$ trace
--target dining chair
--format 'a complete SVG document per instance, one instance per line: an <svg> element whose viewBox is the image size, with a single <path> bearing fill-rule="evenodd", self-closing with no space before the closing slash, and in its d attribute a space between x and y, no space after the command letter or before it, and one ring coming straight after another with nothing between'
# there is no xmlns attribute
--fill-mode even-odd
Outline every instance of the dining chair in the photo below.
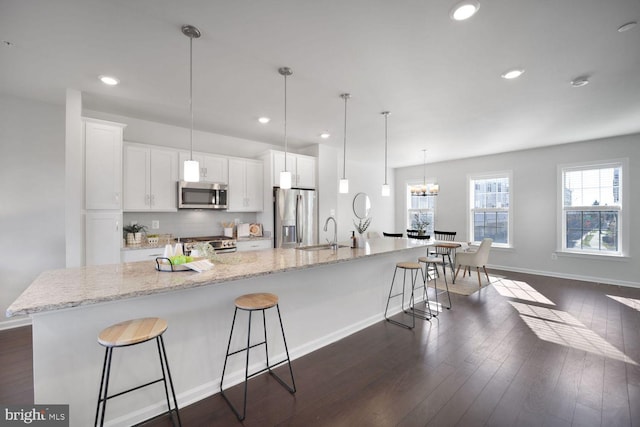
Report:
<svg viewBox="0 0 640 427"><path fill-rule="evenodd" d="M482 267L486 276L488 281L490 281L486 268L486 263L487 263L492 243L492 239L488 238L482 239L482 241L477 251L473 252L461 252L456 257L456 272L454 279L456 278L461 267L475 267L477 272L479 288L482 286L479 268Z"/></svg>
<svg viewBox="0 0 640 427"><path fill-rule="evenodd" d="M448 248L443 248L435 247L430 249L429 255L434 255L437 257L441 257L444 262L441 263L444 275L446 272L444 260L445 256L449 259L449 265L452 271L452 277L454 277L454 281L455 283L454 270L451 258L452 249ZM434 230L434 239L437 241L454 241L456 236L457 232L445 231ZM436 274L439 274L437 268L435 268Z"/></svg>
<svg viewBox="0 0 640 427"><path fill-rule="evenodd" d="M383 232L383 236L386 237L398 238L402 238L403 236L403 234L401 233L391 233Z"/></svg>

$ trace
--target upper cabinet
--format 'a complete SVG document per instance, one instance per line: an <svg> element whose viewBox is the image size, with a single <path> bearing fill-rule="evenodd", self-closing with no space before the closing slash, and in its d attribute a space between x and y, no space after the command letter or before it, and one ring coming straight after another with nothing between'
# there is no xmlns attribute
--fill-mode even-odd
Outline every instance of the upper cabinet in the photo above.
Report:
<svg viewBox="0 0 640 427"><path fill-rule="evenodd" d="M229 158L229 165L228 194L228 211L241 212L257 212L263 210L263 162L256 160L233 158Z"/></svg>
<svg viewBox="0 0 640 427"><path fill-rule="evenodd" d="M94 119L84 118L85 163L85 209L91 209L122 210L122 161L123 129L126 125Z"/></svg>
<svg viewBox="0 0 640 427"><path fill-rule="evenodd" d="M127 143L124 149L124 211L177 211L177 176L178 170L177 166L178 154L177 150L167 149L139 144Z"/></svg>
<svg viewBox="0 0 640 427"><path fill-rule="evenodd" d="M228 183L228 158L226 157L197 152L193 152L193 160L199 161L200 171L200 180L205 182ZM179 154L179 179L182 180L184 175L183 170L185 160L191 160L191 153L187 151L188 152L181 151Z"/></svg>
<svg viewBox="0 0 640 427"><path fill-rule="evenodd" d="M292 186L298 188L313 189L316 187L315 176L316 159L311 156L302 155L291 153L287 153L287 160L286 169L292 174ZM280 172L285 170L285 152L273 151L271 156L272 166L272 186L279 186Z"/></svg>

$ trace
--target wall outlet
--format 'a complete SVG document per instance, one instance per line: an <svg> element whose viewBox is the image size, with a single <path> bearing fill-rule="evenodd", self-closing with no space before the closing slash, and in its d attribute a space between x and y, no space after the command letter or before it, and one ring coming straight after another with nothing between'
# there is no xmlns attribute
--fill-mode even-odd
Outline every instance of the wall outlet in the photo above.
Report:
<svg viewBox="0 0 640 427"><path fill-rule="evenodd" d="M330 216L335 216L335 209L330 209Z"/></svg>
<svg viewBox="0 0 640 427"><path fill-rule="evenodd" d="M556 253L554 252L552 252L551 257L552 260L557 260L558 257Z"/></svg>
<svg viewBox="0 0 640 427"><path fill-rule="evenodd" d="M159 220L152 220L152 223L151 228L153 229L157 229L161 228L159 226Z"/></svg>

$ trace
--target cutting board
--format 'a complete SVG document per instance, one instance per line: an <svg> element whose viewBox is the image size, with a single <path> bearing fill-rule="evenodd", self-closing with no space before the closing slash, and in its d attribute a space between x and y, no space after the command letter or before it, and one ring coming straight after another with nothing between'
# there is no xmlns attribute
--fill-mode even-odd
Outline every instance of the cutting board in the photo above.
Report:
<svg viewBox="0 0 640 427"><path fill-rule="evenodd" d="M237 225L237 237L249 237L250 235L250 224L248 223L241 223Z"/></svg>

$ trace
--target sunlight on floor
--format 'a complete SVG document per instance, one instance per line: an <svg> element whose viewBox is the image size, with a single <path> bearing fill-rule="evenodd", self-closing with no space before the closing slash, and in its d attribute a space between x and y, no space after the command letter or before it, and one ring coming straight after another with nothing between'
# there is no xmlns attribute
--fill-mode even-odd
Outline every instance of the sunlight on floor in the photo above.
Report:
<svg viewBox="0 0 640 427"><path fill-rule="evenodd" d="M594 332L590 330L581 322L567 312L510 301L511 305L519 312L522 319L540 339L617 360L636 365L638 364Z"/></svg>
<svg viewBox="0 0 640 427"><path fill-rule="evenodd" d="M549 305L556 305L543 295L526 283L524 282L506 279L502 279L493 283L492 282L493 287L503 296L527 301L536 302Z"/></svg>
<svg viewBox="0 0 640 427"><path fill-rule="evenodd" d="M637 310L635 311L640 311L640 300L636 299L629 298L612 295L606 295L610 298L631 308Z"/></svg>

